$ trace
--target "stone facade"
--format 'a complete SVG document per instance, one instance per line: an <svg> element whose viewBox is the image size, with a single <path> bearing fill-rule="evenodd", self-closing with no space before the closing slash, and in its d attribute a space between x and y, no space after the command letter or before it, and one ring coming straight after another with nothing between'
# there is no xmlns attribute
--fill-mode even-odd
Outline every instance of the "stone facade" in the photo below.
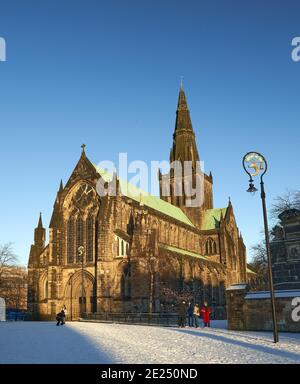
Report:
<svg viewBox="0 0 300 384"><path fill-rule="evenodd" d="M40 218L35 233L35 241L31 247L28 266L29 276L28 302L30 312L39 319L54 317L64 303L67 307L69 315L72 319L78 318L82 307L85 312L159 312L172 310L180 294L187 292L200 304L205 299L224 315L225 288L232 284L247 281L246 262L246 250L237 226L231 201L224 209L214 209L212 191L213 177L193 168L193 178L200 176L204 181L204 203L202 207L184 208L185 195L180 199L175 198L172 192L170 198L145 195L131 196L115 174L111 179L89 161L83 148L80 159L65 186L61 183L55 202L49 229L49 243L45 244L45 229ZM199 158L184 91L180 89L176 123L170 160L195 161ZM108 187L117 185L117 196L99 196L95 188L100 177ZM79 246L84 246L83 265L83 283L84 289L82 295L82 263L77 251ZM174 187L174 179L172 173L168 176L172 191ZM160 182L164 176L160 175Z"/></svg>
<svg viewBox="0 0 300 384"><path fill-rule="evenodd" d="M226 289L226 295L228 318L228 329L235 330L264 331L269 331L273 329L272 315L270 295L270 291L261 291L251 292L246 284L236 284ZM286 332L300 332L300 290L279 290L275 292L275 301L278 330Z"/></svg>
<svg viewBox="0 0 300 384"><path fill-rule="evenodd" d="M274 281L274 285L276 289L300 289L300 211L296 209L291 209L285 211L279 215L280 223L273 230L273 240L271 243L271 250Z"/></svg>

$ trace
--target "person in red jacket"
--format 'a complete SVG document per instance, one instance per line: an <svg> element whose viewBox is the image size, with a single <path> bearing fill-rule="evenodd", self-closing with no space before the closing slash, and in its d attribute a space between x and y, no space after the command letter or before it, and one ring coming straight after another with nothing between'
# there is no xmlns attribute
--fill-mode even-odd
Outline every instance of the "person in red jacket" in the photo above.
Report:
<svg viewBox="0 0 300 384"><path fill-rule="evenodd" d="M200 311L201 313L204 324L204 327L210 327L210 321L211 309L208 305L207 301L205 301L203 306Z"/></svg>

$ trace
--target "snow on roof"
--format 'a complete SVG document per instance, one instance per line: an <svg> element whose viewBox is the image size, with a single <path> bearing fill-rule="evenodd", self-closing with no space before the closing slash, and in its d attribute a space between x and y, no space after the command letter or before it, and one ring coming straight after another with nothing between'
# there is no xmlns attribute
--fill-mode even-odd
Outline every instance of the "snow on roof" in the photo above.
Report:
<svg viewBox="0 0 300 384"><path fill-rule="evenodd" d="M230 286L225 290L239 290L246 289L247 285L248 284L234 284Z"/></svg>
<svg viewBox="0 0 300 384"><path fill-rule="evenodd" d="M275 292L275 297L278 298L298 297L300 297L300 290L278 290L276 291ZM259 291L257 292L249 292L245 297L245 299L253 300L254 299L270 299L270 292L268 291Z"/></svg>

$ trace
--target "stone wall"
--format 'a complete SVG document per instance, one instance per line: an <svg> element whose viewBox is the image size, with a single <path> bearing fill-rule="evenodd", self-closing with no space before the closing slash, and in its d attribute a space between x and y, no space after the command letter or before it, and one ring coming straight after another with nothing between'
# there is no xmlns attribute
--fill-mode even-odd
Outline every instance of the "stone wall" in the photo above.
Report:
<svg viewBox="0 0 300 384"><path fill-rule="evenodd" d="M270 291L262 291L250 292L247 285L239 284L241 285L233 285L226 289L226 293L228 324L228 329L235 330L268 331L272 331L272 316L270 296ZM275 300L277 320L278 330L286 332L300 332L300 290L277 290L275 293Z"/></svg>
<svg viewBox="0 0 300 384"><path fill-rule="evenodd" d="M281 289L285 290L296 289L300 289L300 211L296 209L290 209L281 213L278 217L281 221L273 228L272 232L273 238L270 244L274 279L274 285L275 289Z"/></svg>

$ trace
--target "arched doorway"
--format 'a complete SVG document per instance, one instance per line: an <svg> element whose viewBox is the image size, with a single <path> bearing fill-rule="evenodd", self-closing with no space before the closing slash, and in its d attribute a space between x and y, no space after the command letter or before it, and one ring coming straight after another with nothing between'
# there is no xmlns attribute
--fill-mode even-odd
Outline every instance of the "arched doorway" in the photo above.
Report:
<svg viewBox="0 0 300 384"><path fill-rule="evenodd" d="M82 271L78 271L70 276L65 288L64 303L66 305L68 313L68 320L77 320L80 316L83 308L83 312L92 312L96 309L94 307L95 301L95 294L94 290L95 286L95 280L93 276L88 272L84 270L84 288L82 293Z"/></svg>

